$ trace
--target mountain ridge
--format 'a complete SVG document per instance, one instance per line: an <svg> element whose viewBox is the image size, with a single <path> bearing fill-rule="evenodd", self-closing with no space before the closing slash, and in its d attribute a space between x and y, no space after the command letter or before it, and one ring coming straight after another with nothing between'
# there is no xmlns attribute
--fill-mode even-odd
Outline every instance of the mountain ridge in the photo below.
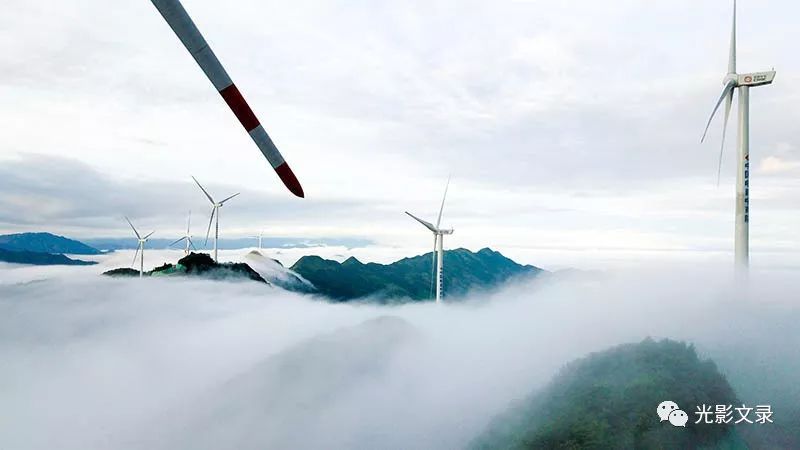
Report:
<svg viewBox="0 0 800 450"><path fill-rule="evenodd" d="M143 276L154 277L196 277L215 280L248 280L255 281L270 285L271 283L263 278L260 274L245 263L219 263L213 260L209 254L192 252L178 260L177 264L165 263L149 271L144 272ZM128 267L107 270L103 275L115 277L139 277L139 271Z"/></svg>
<svg viewBox="0 0 800 450"><path fill-rule="evenodd" d="M55 254L39 252L8 250L0 248L0 262L5 262L15 264L42 265L94 265L98 263L92 261L86 261L70 258L62 254Z"/></svg>
<svg viewBox="0 0 800 450"><path fill-rule="evenodd" d="M366 298L407 299L418 301L431 299L430 290L432 277L431 253L403 258L390 264L364 263L352 256L341 262L325 259L317 255L302 256L290 269L314 285L318 292L336 301L347 301ZM444 292L451 297L460 297L477 288L490 289L517 277L536 276L545 270L531 265L521 265L491 249L485 248L473 253L465 248L444 251Z"/></svg>
<svg viewBox="0 0 800 450"><path fill-rule="evenodd" d="M12 251L19 251L54 254L97 255L102 253L100 251L82 242L47 232L25 232L12 234L0 235L0 249Z"/></svg>
<svg viewBox="0 0 800 450"><path fill-rule="evenodd" d="M515 402L505 411L494 418L484 431L469 446L469 450L486 450L493 449L520 450L546 448L559 449L621 449L644 448L723 449L728 450L749 448L742 441L733 424L698 425L691 420L684 429L660 421L656 414L657 405L664 400L674 401L690 414L698 404L740 404L735 392L713 361L701 358L692 344L666 339L659 341L648 338L640 342L618 345L580 358L569 363L544 387Z"/></svg>

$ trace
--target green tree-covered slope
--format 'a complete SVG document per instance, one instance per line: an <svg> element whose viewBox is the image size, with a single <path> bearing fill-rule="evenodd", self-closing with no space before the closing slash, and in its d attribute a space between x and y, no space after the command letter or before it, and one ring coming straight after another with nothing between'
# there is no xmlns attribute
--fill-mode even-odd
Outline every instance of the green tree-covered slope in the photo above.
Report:
<svg viewBox="0 0 800 450"><path fill-rule="evenodd" d="M693 346L669 340L657 342L648 339L640 343L624 345L580 359L567 365L548 386L524 399L493 421L486 431L474 442L473 449L741 449L747 448L731 424L695 424L697 405L736 405L738 401L731 387L712 361L699 359ZM690 417L685 428L672 426L669 422L660 422L656 412L658 404L667 400L676 402Z"/></svg>
<svg viewBox="0 0 800 450"><path fill-rule="evenodd" d="M314 285L318 292L332 299L343 301L368 297L395 298L409 298L415 300L431 299L432 255L428 254L403 259L387 265L374 263L365 264L352 257L341 263L316 256L306 256L299 259L291 268ZM474 288L492 288L514 277L538 275L543 270L529 265L521 265L493 250L486 248L474 253L465 249L447 250L444 255L444 278L443 285L446 296L453 297L462 295Z"/></svg>

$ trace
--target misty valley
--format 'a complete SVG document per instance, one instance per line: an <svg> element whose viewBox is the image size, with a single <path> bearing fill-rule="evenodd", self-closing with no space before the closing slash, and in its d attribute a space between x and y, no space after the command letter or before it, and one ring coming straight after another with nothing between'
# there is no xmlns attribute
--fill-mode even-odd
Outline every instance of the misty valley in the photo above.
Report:
<svg viewBox="0 0 800 450"><path fill-rule="evenodd" d="M175 449L256 448L453 448L476 449L600 448L791 448L800 444L800 392L794 378L800 371L800 338L787 289L796 288L797 280L769 279L769 296L738 299L732 308L723 274L684 271L681 284L672 283L673 273L643 272L639 275L573 271L548 272L530 265L520 265L490 249L446 251L445 303L431 301L430 254L401 259L391 264L364 264L354 258L301 256L289 267L266 255L275 249L224 250L220 264L204 253L151 248L149 267L140 281L138 270L116 267L130 262L131 250L101 251L80 242L47 233L0 237L0 250L85 258L91 265L0 262L0 355L12 364L0 372L4 421L14 426L0 435L4 448L40 448L57 439L61 448ZM770 423L695 423L697 410L705 405L754 406L769 403ZM655 407L666 399L683 406L690 419L682 428L658 420Z"/></svg>

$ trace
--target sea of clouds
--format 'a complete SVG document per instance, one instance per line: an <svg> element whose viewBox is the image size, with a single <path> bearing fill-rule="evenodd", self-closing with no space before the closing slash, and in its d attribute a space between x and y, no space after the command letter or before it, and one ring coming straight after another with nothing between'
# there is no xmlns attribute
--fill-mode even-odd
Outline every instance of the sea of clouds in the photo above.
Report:
<svg viewBox="0 0 800 450"><path fill-rule="evenodd" d="M335 304L256 283L171 279L111 279L97 275L107 267L130 264L131 252L100 257L100 266L58 268L2 265L0 276L0 448L27 449L195 449L242 448L417 449L463 448L512 402L543 386L564 364L587 353L649 337L688 340L704 355L715 360L739 393L754 403L778 401L777 396L800 399L800 390L793 381L800 372L799 278L795 272L754 273L746 288L731 282L731 275L695 268L649 268L615 273L565 274L516 285L443 305L428 303L386 306L357 303Z"/></svg>

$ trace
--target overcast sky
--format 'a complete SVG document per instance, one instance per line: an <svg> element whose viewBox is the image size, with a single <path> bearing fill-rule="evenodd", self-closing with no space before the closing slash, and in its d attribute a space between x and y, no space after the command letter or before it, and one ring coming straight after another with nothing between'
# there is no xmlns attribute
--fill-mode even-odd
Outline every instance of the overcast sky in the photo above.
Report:
<svg viewBox="0 0 800 450"><path fill-rule="evenodd" d="M45 2L5 0L0 25L0 232L45 230L77 237L127 236L123 213L163 236L179 236L188 208L207 221L208 203L190 180L193 174L218 197L244 192L222 209L222 235L248 236L262 228L273 237L364 237L384 246L429 247L429 234L402 213L407 209L433 220L448 174L453 176L444 222L457 230L445 246L492 247L537 264L537 251L654 252L728 252L732 250L735 164L733 144L726 149L720 188L716 188L716 162L722 124L716 121L704 146L698 142L726 71L731 2L723 0L410 2L215 0L183 0L186 7L303 184L307 199L296 199L289 194L150 1L69 0ZM744 0L740 2L739 71L778 70L775 84L751 92L752 227L753 256L781 253L783 260L800 266L800 107L798 2Z"/></svg>

